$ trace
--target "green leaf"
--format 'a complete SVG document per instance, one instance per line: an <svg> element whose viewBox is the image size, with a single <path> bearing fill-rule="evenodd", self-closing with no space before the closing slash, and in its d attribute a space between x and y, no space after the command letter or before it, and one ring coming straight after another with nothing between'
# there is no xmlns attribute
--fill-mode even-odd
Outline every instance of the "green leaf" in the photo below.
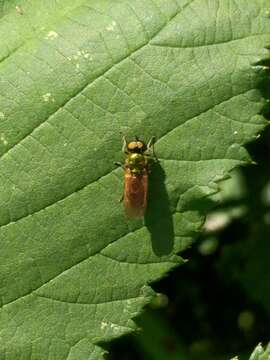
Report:
<svg viewBox="0 0 270 360"><path fill-rule="evenodd" d="M0 245L0 360L101 359L103 351L99 344L134 330L136 326L132 320L151 299L154 293L147 284L159 278L182 261L176 254L188 246L203 222L202 212L208 204L207 197L218 191L217 182L228 176L231 169L250 160L243 144L254 139L266 123L261 114L264 101L258 88L268 68L263 65L269 56L266 46L270 44L269 7L267 0L256 0L248 3L244 0L213 0L210 8L208 0L120 0L24 1L18 3L10 0L0 2L0 200ZM146 141L154 134L157 138L156 151L161 163L154 165L150 176L149 207L144 221L127 220L119 201L123 185L123 171L114 167L114 162L122 159L120 132L131 138L137 135Z"/></svg>
<svg viewBox="0 0 270 360"><path fill-rule="evenodd" d="M270 356L270 348L269 344L265 350L260 343L258 345L253 352L250 357L249 360L269 360ZM234 358L230 360L239 360L239 358L238 357L234 357Z"/></svg>
<svg viewBox="0 0 270 360"><path fill-rule="evenodd" d="M255 349L250 358L250 360L268 360L270 356L270 346L268 345L266 349L263 348L261 344L259 344Z"/></svg>

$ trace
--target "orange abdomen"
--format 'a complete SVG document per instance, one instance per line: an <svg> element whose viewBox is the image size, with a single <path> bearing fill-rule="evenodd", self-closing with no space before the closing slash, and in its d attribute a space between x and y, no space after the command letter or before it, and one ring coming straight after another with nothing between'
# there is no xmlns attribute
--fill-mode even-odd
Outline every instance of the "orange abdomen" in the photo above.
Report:
<svg viewBox="0 0 270 360"><path fill-rule="evenodd" d="M127 216L134 218L143 217L147 206L148 179L148 173L146 168L141 173L137 174L132 173L129 168L126 168L125 173L124 197L125 209Z"/></svg>

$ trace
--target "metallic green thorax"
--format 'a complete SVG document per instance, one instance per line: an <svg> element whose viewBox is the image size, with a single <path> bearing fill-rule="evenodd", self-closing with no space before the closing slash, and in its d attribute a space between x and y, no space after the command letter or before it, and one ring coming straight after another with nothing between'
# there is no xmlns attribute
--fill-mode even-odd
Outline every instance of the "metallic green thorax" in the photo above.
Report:
<svg viewBox="0 0 270 360"><path fill-rule="evenodd" d="M126 167L130 169L131 173L136 174L142 174L144 170L147 166L147 158L144 154L140 153L129 153L126 160Z"/></svg>

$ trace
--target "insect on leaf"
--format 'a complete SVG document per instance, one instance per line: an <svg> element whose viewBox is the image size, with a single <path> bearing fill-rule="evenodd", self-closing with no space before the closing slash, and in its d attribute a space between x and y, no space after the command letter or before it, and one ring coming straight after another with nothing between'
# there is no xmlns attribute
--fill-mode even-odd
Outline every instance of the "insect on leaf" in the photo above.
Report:
<svg viewBox="0 0 270 360"><path fill-rule="evenodd" d="M119 1L103 0L23 1L2 1L0 7L0 249L0 360L24 359L39 360L47 359L70 360L101 359L105 350L99 345L136 329L133 319L155 294L148 285L184 261L176 254L188 247L202 224L207 197L218 190L217 182L227 176L232 168L251 161L243 145L255 139L267 122L261 115L264 103L259 87L267 72L268 46L270 42L269 0L222 0L199 0L123 0ZM159 162L152 167L149 182L148 208L144 220L127 220L119 200L123 191L123 170L114 166L114 162L123 161L121 133L132 139L136 135L146 141L153 135L157 140L155 147Z"/></svg>

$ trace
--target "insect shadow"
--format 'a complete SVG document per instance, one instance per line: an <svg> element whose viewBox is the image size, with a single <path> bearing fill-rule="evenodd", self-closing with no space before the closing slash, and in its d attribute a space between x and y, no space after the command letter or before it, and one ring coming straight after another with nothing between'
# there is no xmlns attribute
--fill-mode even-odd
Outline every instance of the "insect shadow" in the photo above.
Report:
<svg viewBox="0 0 270 360"><path fill-rule="evenodd" d="M166 174L158 162L151 165L151 173L149 176L149 182L148 205L145 216L145 224L151 235L152 247L155 254L160 256L169 254L173 249L174 231L173 220L169 205L169 199L165 184Z"/></svg>

